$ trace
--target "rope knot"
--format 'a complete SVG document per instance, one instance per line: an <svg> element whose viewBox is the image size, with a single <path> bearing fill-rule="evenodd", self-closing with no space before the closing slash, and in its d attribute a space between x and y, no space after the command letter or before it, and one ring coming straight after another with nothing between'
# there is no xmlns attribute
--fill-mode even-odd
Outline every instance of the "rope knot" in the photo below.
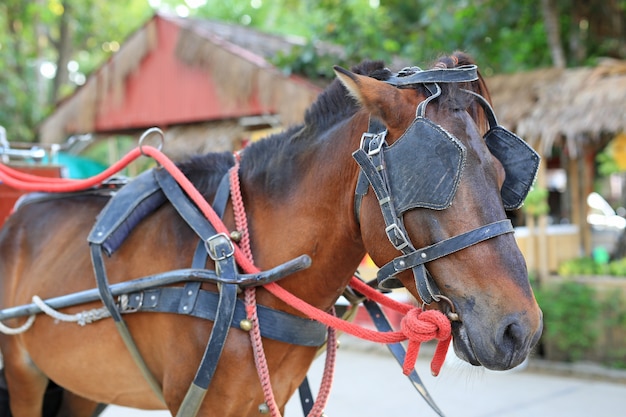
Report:
<svg viewBox="0 0 626 417"><path fill-rule="evenodd" d="M448 318L444 314L437 310L431 310L423 311L419 308L415 307L408 311L401 321L401 331L407 338L409 342L403 367L403 373L408 376L414 369L421 343L427 341L435 339L440 341L437 347L436 353L431 364L431 369L434 375L438 374L445 359L445 354L451 338L451 324Z"/></svg>

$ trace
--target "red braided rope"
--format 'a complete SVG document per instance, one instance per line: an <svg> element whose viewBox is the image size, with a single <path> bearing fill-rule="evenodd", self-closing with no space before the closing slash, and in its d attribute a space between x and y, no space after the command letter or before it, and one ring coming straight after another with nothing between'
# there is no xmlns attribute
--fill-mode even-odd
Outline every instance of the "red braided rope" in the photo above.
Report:
<svg viewBox="0 0 626 417"><path fill-rule="evenodd" d="M245 293L245 302L247 316L253 324L250 334L254 355L255 363L264 394L265 401L273 417L280 417L280 413L274 397L269 374L269 370L263 348L256 305L256 288L246 288ZM252 263L253 261L246 215L241 191L238 173L239 169L239 155L235 154L236 164L230 171L229 175L231 190L231 198L233 205L234 215L236 226L242 237L240 243L243 252ZM321 416L326 406L332 385L336 355L336 331L332 328L328 328L327 353L322 380L317 398L308 416Z"/></svg>
<svg viewBox="0 0 626 417"><path fill-rule="evenodd" d="M280 413L273 394L269 372L269 368L264 351L260 330L260 326L257 313L256 296L256 288L252 287L245 289L245 305L247 318L251 321L252 327L249 333L254 356L254 360L266 403L272 417L280 417ZM239 155L235 154L236 162L234 167L230 169L229 174L231 197L236 227L241 234L240 247L247 258L252 262L254 262L251 249L246 215L241 194L238 172L239 168Z"/></svg>
<svg viewBox="0 0 626 417"><path fill-rule="evenodd" d="M0 180L12 187L29 191L67 192L81 190L100 183L120 170L142 154L152 157L173 176L181 187L195 203L203 214L211 223L218 233L224 233L228 235L228 230L209 204L174 163L156 148L149 146L142 146L131 151L115 164L98 175L86 180L64 180L52 182L48 179L42 181L39 177L27 175L28 181L17 181L6 174L6 167L0 164ZM432 326L443 326L440 332L433 330L424 335L418 337L414 334L408 335L402 331L388 332L381 332L373 331L345 321L314 307L285 290L276 283L265 284L264 288L279 299L313 319L339 330L370 341L389 344L409 339L415 351L420 342L433 339L432 335L443 338L449 332L450 322L446 320L431 321ZM245 272L251 274L261 271L251 262L238 245L234 245L236 261ZM438 345L435 356L431 365L434 375L438 374L450 341L450 335ZM404 370L415 365L405 359ZM412 314L413 320L420 318L420 314ZM407 352L407 358L418 355ZM361 292L369 297L374 295ZM352 280L353 285L359 280ZM360 290L357 283L355 289ZM406 329L416 327L411 325Z"/></svg>

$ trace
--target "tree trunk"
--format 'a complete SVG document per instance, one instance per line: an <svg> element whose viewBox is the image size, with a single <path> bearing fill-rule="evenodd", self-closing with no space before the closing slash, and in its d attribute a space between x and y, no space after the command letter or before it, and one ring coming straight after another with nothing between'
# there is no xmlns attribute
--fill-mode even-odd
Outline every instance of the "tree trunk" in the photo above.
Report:
<svg viewBox="0 0 626 417"><path fill-rule="evenodd" d="M566 65L565 58L560 35L560 28L558 20L558 14L553 0L541 0L541 7L548 41L554 67L561 68L565 68Z"/></svg>
<svg viewBox="0 0 626 417"><path fill-rule="evenodd" d="M59 98L60 90L61 86L68 80L68 71L67 66L71 56L72 48L72 37L70 24L71 16L70 6L68 1L64 1L63 4L64 11L60 17L59 28L59 39L55 43L58 53L56 66L57 68L50 95L50 104L55 105Z"/></svg>

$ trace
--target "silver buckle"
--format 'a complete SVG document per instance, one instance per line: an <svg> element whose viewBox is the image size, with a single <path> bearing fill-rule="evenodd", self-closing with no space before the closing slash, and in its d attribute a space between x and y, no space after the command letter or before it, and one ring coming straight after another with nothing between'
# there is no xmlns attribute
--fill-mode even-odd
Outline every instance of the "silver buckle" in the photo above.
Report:
<svg viewBox="0 0 626 417"><path fill-rule="evenodd" d="M385 232L386 232L389 239L392 244L397 250L401 250L409 245L408 240L405 235L395 222L385 228ZM403 243L397 246L393 239L390 238L390 233L392 230L395 236L400 239Z"/></svg>
<svg viewBox="0 0 626 417"><path fill-rule="evenodd" d="M234 255L235 250L232 242L228 236L224 233L219 233L208 238L205 243L205 247L210 257L215 261L220 261L228 258ZM228 250L220 254L216 252L221 246L223 249L223 244L228 246Z"/></svg>
<svg viewBox="0 0 626 417"><path fill-rule="evenodd" d="M367 152L368 156L372 156L378 154L382 148L383 144L385 143L385 139L387 134L387 130L379 133L364 132L362 135L360 143L360 148ZM366 145L368 149L365 149ZM374 144L374 146L371 145Z"/></svg>

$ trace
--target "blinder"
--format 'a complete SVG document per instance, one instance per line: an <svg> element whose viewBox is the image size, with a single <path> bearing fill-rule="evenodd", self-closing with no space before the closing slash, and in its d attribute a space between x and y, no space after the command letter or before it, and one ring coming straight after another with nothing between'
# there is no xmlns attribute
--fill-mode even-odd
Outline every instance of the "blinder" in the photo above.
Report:
<svg viewBox="0 0 626 417"><path fill-rule="evenodd" d="M494 111L487 101L482 96L471 91L464 90L474 96L483 108L487 117L490 129L483 137L489 150L501 163L505 171L506 176L501 192L503 204L506 210L514 210L521 207L536 178L539 167L540 157L525 141L513 133L498 125Z"/></svg>
<svg viewBox="0 0 626 417"><path fill-rule="evenodd" d="M443 210L450 206L459 183L466 157L466 149L462 143L438 125L426 118L418 116L400 138L390 146L383 148L383 157L388 177L390 192L394 199L396 210L400 214L415 208L425 208L437 210Z"/></svg>

